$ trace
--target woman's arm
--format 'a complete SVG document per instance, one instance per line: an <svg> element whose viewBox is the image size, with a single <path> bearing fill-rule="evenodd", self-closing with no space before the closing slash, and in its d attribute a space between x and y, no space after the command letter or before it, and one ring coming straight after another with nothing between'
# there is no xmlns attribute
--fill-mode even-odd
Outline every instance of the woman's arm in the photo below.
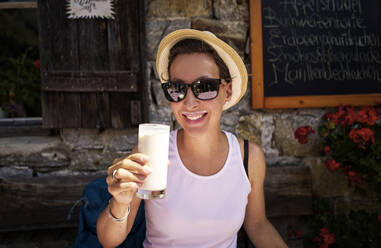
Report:
<svg viewBox="0 0 381 248"><path fill-rule="evenodd" d="M111 199L107 207L102 211L97 220L97 233L98 239L104 248L119 246L124 240L125 240L133 225L141 200L135 196L139 184L141 184L149 173L150 172L143 168L148 159L147 157L142 154L134 153L138 150L135 145L132 154L125 158L116 160L114 162L108 169L108 175L106 179L108 186L108 190L113 197ZM129 209L130 209L127 219L120 221L116 221L112 217L119 219L123 217L128 213ZM115 170L117 170L113 178L112 174Z"/></svg>
<svg viewBox="0 0 381 248"><path fill-rule="evenodd" d="M101 213L98 218L97 223L97 233L98 239L102 246L106 248L111 247L115 247L121 244L125 240L131 229L133 224L139 207L140 199L134 199L131 203L130 209L130 213L125 221L119 222L114 221L109 217L107 212L109 207L111 212L114 217L119 218L123 217L128 210L128 204L127 206L113 202L113 197L108 206ZM115 214L117 213L122 213L119 215Z"/></svg>
<svg viewBox="0 0 381 248"><path fill-rule="evenodd" d="M248 206L247 204L244 223L244 227L252 243L258 248L268 248L287 247L287 246L277 231L269 221L266 216L265 210L264 187L264 182L266 170L265 159L262 149L257 144L249 143L249 157L248 172L251 185L251 191L248 197Z"/></svg>

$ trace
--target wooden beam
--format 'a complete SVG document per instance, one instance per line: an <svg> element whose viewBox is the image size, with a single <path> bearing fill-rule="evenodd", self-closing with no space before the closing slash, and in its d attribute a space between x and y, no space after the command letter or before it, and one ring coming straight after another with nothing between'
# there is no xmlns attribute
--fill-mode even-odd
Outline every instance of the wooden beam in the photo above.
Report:
<svg viewBox="0 0 381 248"><path fill-rule="evenodd" d="M306 108L329 107L336 107L341 104L342 105L368 106L371 105L381 105L381 94L365 94L363 95L338 95L316 96L305 96L283 97L266 97L264 107L267 109L272 109L295 108Z"/></svg>
<svg viewBox="0 0 381 248"><path fill-rule="evenodd" d="M137 92L138 88L138 77L136 72L130 71L43 71L41 74L41 89L44 91L73 92Z"/></svg>
<svg viewBox="0 0 381 248"><path fill-rule="evenodd" d="M264 88L263 55L263 48L262 19L262 13L261 0L250 0L250 42L251 70L252 78L251 76L252 92L251 90L252 98L252 107L256 109L264 108Z"/></svg>
<svg viewBox="0 0 381 248"><path fill-rule="evenodd" d="M37 1L28 1L24 2L6 2L0 3L0 9L22 9L33 8L37 8Z"/></svg>
<svg viewBox="0 0 381 248"><path fill-rule="evenodd" d="M67 219L69 213L74 205L81 197L84 187L91 181L99 177L104 177L107 175L100 175L96 176L62 176L42 177L16 178L0 179L0 198L2 202L0 206L0 233L12 231L22 231L71 227L76 227L78 223L78 219L79 205L72 213L71 219Z"/></svg>

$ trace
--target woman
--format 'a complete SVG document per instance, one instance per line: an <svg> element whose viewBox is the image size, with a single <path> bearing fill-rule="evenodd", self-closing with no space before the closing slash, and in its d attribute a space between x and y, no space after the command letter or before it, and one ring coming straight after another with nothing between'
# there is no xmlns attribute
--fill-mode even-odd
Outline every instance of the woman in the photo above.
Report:
<svg viewBox="0 0 381 248"><path fill-rule="evenodd" d="M239 55L228 45L210 33L189 29L184 29L173 32L165 37L160 44L156 60L157 70L160 76L165 96L169 100L176 119L182 128L171 132L170 138L168 180L165 199L149 200L145 201L147 232L143 247L237 247L237 232L243 223L250 240L258 247L287 247L280 236L266 218L263 187L265 172L264 154L258 145L249 143L248 177L243 166L243 141L237 139L233 134L220 130L220 122L222 111L228 109L240 100L246 91L247 79L246 69ZM114 247L123 242L131 229L141 200L135 196L138 187L150 173L150 168L145 165L150 158L136 152L136 145L132 154L109 167L107 180L109 192L113 195L107 208L100 214L97 224L98 238L104 247Z"/></svg>

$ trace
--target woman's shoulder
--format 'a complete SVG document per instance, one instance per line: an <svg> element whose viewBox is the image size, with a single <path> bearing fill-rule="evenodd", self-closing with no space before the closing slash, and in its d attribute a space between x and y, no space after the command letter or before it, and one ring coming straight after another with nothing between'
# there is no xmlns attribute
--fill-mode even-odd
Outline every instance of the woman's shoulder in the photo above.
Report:
<svg viewBox="0 0 381 248"><path fill-rule="evenodd" d="M255 142L248 140L249 155L254 155L252 156L259 155L263 154L263 151L260 145ZM234 136L235 136L239 144L241 149L242 157L243 159L244 153L244 138L239 137L232 133L229 133Z"/></svg>
<svg viewBox="0 0 381 248"><path fill-rule="evenodd" d="M264 179L266 167L265 162L265 156L263 151L260 145L254 142L248 141L248 173L249 179L251 183L258 180L262 181ZM244 139L240 138L237 138L238 141L240 146L241 150L242 159L244 159Z"/></svg>

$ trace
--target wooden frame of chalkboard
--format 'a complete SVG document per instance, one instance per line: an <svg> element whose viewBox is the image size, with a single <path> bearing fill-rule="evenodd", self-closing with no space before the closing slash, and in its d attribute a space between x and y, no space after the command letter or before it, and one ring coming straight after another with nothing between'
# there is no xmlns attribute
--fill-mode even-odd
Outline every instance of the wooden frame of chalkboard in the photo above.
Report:
<svg viewBox="0 0 381 248"><path fill-rule="evenodd" d="M257 109L260 108L271 109L278 108L329 107L350 104L356 106L373 105L377 105L381 104L381 81L378 81L380 77L378 66L381 64L376 64L376 72L377 82L376 90L371 89L371 92L361 93L359 95L356 89L351 93L346 93L342 94L341 92L330 94L306 95L303 94L297 95L267 96L265 93L265 72L264 49L265 47L263 37L262 12L262 0L250 0L250 30L251 66L252 101L252 107ZM293 3L298 1L283 1L283 3ZM358 84L362 84L361 80Z"/></svg>

